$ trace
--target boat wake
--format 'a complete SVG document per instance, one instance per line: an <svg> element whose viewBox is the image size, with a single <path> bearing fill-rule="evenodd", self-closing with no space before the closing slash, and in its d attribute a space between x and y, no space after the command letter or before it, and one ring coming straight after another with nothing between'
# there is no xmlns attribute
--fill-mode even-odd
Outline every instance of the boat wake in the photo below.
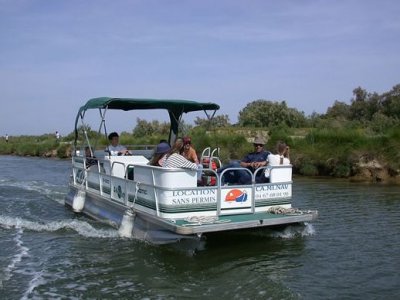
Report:
<svg viewBox="0 0 400 300"><path fill-rule="evenodd" d="M42 232L42 231L53 232L65 229L69 229L75 231L80 235L85 237L98 238L115 238L119 237L117 230L111 228L109 229L99 229L94 227L86 221L82 221L74 219L70 220L54 221L46 223L42 223L28 220L17 217L12 217L0 215L0 226L4 228L10 228L25 229L33 231Z"/></svg>
<svg viewBox="0 0 400 300"><path fill-rule="evenodd" d="M275 231L271 232L271 236L276 238L289 239L300 237L313 236L316 232L312 224L308 223L303 224L305 225L293 225L287 226L284 230L280 231Z"/></svg>
<svg viewBox="0 0 400 300"><path fill-rule="evenodd" d="M22 244L24 244L22 240L23 229L19 227L13 239L16 245L16 254L12 257L11 261L5 269L4 268L3 278L0 279L0 288L2 287L3 283L3 281L8 281L12 276L13 272L16 268L17 264L20 263L23 258L29 256L29 248L28 248Z"/></svg>
<svg viewBox="0 0 400 300"><path fill-rule="evenodd" d="M38 271L40 272L35 272L32 279L30 281L28 285L28 287L24 293L24 294L21 299L21 300L30 299L30 295L32 295L34 290L41 285L46 283L46 282L43 278L43 271Z"/></svg>
<svg viewBox="0 0 400 300"><path fill-rule="evenodd" d="M66 187L63 186L53 185L47 182L39 181L17 181L9 179L0 179L0 187L10 187L23 190L36 192L46 197L59 203L60 204L64 204L64 200L66 192Z"/></svg>

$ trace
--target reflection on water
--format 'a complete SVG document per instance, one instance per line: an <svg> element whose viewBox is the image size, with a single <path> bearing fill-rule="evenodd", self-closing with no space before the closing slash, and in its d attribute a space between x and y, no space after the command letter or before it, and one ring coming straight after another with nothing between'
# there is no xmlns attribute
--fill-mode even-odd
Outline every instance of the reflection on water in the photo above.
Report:
<svg viewBox="0 0 400 300"><path fill-rule="evenodd" d="M179 298L258 299L334 299L355 298L360 299L394 298L398 295L400 260L399 248L400 242L400 188L395 186L357 184L334 180L295 178L294 191L294 207L319 210L319 218L311 224L257 230L210 234L199 240L181 242L171 245L156 246L132 239L120 239L115 229L78 215L63 207L63 199L66 192L70 163L65 161L10 157L0 157L0 241L0 299L37 298L125 298L172 299Z"/></svg>

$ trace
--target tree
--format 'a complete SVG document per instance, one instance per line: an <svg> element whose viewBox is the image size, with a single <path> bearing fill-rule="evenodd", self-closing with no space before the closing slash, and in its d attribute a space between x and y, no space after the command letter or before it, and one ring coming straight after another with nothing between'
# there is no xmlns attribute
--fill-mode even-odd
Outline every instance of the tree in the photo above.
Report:
<svg viewBox="0 0 400 300"><path fill-rule="evenodd" d="M384 93L381 97L382 110L385 115L389 117L391 117L400 121L400 84L399 84L395 86L394 86L390 92Z"/></svg>
<svg viewBox="0 0 400 300"><path fill-rule="evenodd" d="M373 130L378 133L383 133L390 128L396 126L396 120L380 112L378 112L374 114L372 119L370 123L370 128Z"/></svg>
<svg viewBox="0 0 400 300"><path fill-rule="evenodd" d="M278 102L259 99L250 103L244 108L239 112L239 124L242 126L265 127L282 126L282 125L290 127L303 127L306 123L306 117L304 116L304 112L300 112L296 109L287 107L286 101Z"/></svg>
<svg viewBox="0 0 400 300"><path fill-rule="evenodd" d="M360 87L358 87L353 90L354 99L353 97L352 103L353 102L363 102L367 100L367 98L368 94L366 90Z"/></svg>
<svg viewBox="0 0 400 300"><path fill-rule="evenodd" d="M349 119L351 115L350 109L350 105L347 104L343 102L336 100L333 105L334 106L329 107L326 114L325 113L325 117L329 118L338 119Z"/></svg>
<svg viewBox="0 0 400 300"><path fill-rule="evenodd" d="M178 131L180 137L188 136L193 126L184 122L184 120L181 120L179 124Z"/></svg>
<svg viewBox="0 0 400 300"><path fill-rule="evenodd" d="M99 134L99 133L93 130L92 129L89 125L85 124L86 125L80 125L77 129L79 139L84 140L85 138L85 130L88 137L90 139L94 139L98 138ZM65 135L64 140L71 141L75 139L75 131L73 131L66 136ZM101 137L101 132L100 135Z"/></svg>
<svg viewBox="0 0 400 300"><path fill-rule="evenodd" d="M373 115L379 110L378 106L377 95L376 93L372 94L368 93L364 88L359 87L355 89L354 88L353 93L354 97L351 104L350 109L350 119L359 121L363 123L367 123L371 120Z"/></svg>
<svg viewBox="0 0 400 300"><path fill-rule="evenodd" d="M167 135L169 132L169 128L170 126L168 122L164 122L160 123L158 120L154 120L150 122L147 121L143 119L137 118L137 123L134 129L133 130L133 135L137 137L148 136L155 135L153 134L163 135Z"/></svg>
<svg viewBox="0 0 400 300"><path fill-rule="evenodd" d="M195 125L201 127L208 128L206 129L213 128L220 128L227 127L231 125L230 123L229 116L225 114L226 115L222 115L214 116L215 117L210 120L205 118L196 117L196 119L194 121Z"/></svg>

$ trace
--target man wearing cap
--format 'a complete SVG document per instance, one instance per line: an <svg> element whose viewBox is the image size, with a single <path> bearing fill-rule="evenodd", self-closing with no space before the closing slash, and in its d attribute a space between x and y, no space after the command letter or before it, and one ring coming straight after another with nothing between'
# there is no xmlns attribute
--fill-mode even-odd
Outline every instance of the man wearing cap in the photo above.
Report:
<svg viewBox="0 0 400 300"><path fill-rule="evenodd" d="M267 162L267 158L270 153L270 152L264 150L264 147L265 143L264 139L260 137L256 137L254 140L253 144L255 149L255 151L248 154L244 157L240 163L241 166L247 168L253 172L258 168L262 166L265 166Z"/></svg>
<svg viewBox="0 0 400 300"><path fill-rule="evenodd" d="M218 169L218 173L220 173L224 170L228 168L237 168L241 167L249 169L252 173L258 168L266 165L268 156L270 153L269 151L265 151L264 148L265 143L264 139L260 137L256 137L253 143L255 151L248 154L239 162L232 162L222 168ZM223 179L223 183L240 184L251 184L251 175L249 172L242 170L232 170L224 173ZM257 182L263 180L262 176L263 172L259 172L258 177L255 178Z"/></svg>

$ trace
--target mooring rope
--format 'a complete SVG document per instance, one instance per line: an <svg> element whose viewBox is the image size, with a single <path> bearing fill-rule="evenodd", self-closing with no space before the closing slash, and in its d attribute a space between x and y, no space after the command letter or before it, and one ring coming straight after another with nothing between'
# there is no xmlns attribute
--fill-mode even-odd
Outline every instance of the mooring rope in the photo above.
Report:
<svg viewBox="0 0 400 300"><path fill-rule="evenodd" d="M311 213L313 212L308 210L306 211L295 208L286 208L279 206L275 206L268 209L267 212L274 214L278 214L293 215L299 215Z"/></svg>
<svg viewBox="0 0 400 300"><path fill-rule="evenodd" d="M132 212L134 212L134 210L133 209L136 202L138 196L138 192L140 188L139 185L140 187L140 182L136 182L135 191L134 197L133 200L129 206ZM129 200L128 198L128 202L130 202Z"/></svg>
<svg viewBox="0 0 400 300"><path fill-rule="evenodd" d="M184 219L187 223L186 223L181 226L194 226L203 225L218 224L231 222L231 220L227 219L219 219L218 217L214 216L192 216Z"/></svg>
<svg viewBox="0 0 400 300"><path fill-rule="evenodd" d="M137 199L138 192L139 190L140 182L136 182L135 191L134 199L133 204L134 205Z"/></svg>

